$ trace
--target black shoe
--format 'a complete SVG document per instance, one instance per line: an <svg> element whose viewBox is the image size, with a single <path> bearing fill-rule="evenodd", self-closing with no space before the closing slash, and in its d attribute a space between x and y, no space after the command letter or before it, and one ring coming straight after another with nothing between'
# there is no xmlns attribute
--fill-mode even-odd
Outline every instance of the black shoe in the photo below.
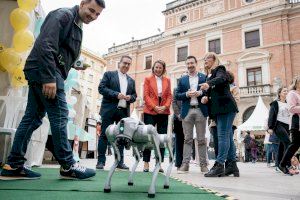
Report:
<svg viewBox="0 0 300 200"><path fill-rule="evenodd" d="M97 169L103 170L105 165L102 163L97 163L96 168Z"/></svg>
<svg viewBox="0 0 300 200"><path fill-rule="evenodd" d="M217 162L216 161L213 167L212 167L208 173L204 174L205 177L220 177L225 176L224 165Z"/></svg>
<svg viewBox="0 0 300 200"><path fill-rule="evenodd" d="M236 177L239 177L239 170L237 166L236 161L226 161L225 164L225 176L228 176L233 174L235 178Z"/></svg>
<svg viewBox="0 0 300 200"><path fill-rule="evenodd" d="M95 170L91 169L81 166L77 163L75 163L68 169L63 169L63 167L60 168L60 174L62 179L77 179L81 180L88 179L95 176L96 174Z"/></svg>
<svg viewBox="0 0 300 200"><path fill-rule="evenodd" d="M129 166L128 168L123 162L121 165L120 163L117 167L117 169L122 170L129 170Z"/></svg>
<svg viewBox="0 0 300 200"><path fill-rule="evenodd" d="M28 168L24 166L16 168L12 168L10 165L6 164L5 164L2 169L0 176L0 180L19 180L30 179L28 180L39 179L41 176L42 175L38 173L33 171Z"/></svg>
<svg viewBox="0 0 300 200"><path fill-rule="evenodd" d="M289 172L289 168L286 166L284 167L280 164L278 167L281 172L287 175L293 176L294 175Z"/></svg>

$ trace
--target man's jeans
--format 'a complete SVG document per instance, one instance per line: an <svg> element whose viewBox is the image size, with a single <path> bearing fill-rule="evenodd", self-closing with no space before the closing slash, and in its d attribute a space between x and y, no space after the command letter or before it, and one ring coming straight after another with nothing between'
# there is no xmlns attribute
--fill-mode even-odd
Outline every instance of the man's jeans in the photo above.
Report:
<svg viewBox="0 0 300 200"><path fill-rule="evenodd" d="M183 120L182 122L184 134L184 142L183 155L183 159L182 163L189 164L192 154L193 137L193 133L194 125L196 128L196 132L198 144L198 149L200 166L207 166L207 161L206 157L207 151L207 143L205 138L206 126L206 116L205 118L199 108L190 108L188 114Z"/></svg>
<svg viewBox="0 0 300 200"><path fill-rule="evenodd" d="M42 124L42 120L46 113L46 111L49 119L53 140L54 152L53 152L56 159L64 168L68 168L70 166L75 163L71 147L68 141L67 134L68 111L65 93L63 89L58 89L56 95L55 99L46 99L42 92L42 85L33 82L29 84L28 100L26 109L25 114L22 119L16 132L11 152L8 158L8 164L14 167L18 167L24 165L26 160L24 156L27 150L27 147L33 132Z"/></svg>
<svg viewBox="0 0 300 200"><path fill-rule="evenodd" d="M216 120L218 135L218 155L216 161L219 163L224 164L225 160L232 161L236 161L236 150L235 145L233 139L233 133L232 124L235 117L236 113L232 112L231 113L221 114L220 114L216 116Z"/></svg>

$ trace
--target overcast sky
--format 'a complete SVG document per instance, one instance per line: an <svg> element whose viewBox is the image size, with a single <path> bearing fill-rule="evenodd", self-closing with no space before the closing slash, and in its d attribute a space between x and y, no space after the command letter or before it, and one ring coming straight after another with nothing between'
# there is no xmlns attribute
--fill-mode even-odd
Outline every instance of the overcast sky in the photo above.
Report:
<svg viewBox="0 0 300 200"><path fill-rule="evenodd" d="M173 0L106 0L106 7L98 19L88 25L84 25L83 38L83 46L96 52L101 54L107 53L108 48L112 46L114 42L117 45L128 42L129 42L133 36L136 39L142 39L159 33L158 28L164 32L164 16L161 12L166 9L166 4ZM43 8L46 13L54 9L62 7L71 7L80 3L81 0L41 0Z"/></svg>

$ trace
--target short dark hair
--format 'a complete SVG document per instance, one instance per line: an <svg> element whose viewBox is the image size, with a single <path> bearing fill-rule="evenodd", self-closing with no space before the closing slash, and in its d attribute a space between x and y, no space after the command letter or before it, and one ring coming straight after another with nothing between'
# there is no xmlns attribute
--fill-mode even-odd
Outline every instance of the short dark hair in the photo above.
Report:
<svg viewBox="0 0 300 200"><path fill-rule="evenodd" d="M120 62L122 62L124 58L127 58L131 60L133 59L131 57L127 55L123 55L120 59Z"/></svg>
<svg viewBox="0 0 300 200"><path fill-rule="evenodd" d="M190 57L189 55L186 59L186 61L189 59L194 59L196 64L197 62L197 60L195 56L190 55Z"/></svg>
<svg viewBox="0 0 300 200"><path fill-rule="evenodd" d="M157 63L161 64L163 66L163 70L162 74L163 76L166 72L166 65L164 61L162 60L159 60L155 61L152 67L152 73L154 73L154 68Z"/></svg>
<svg viewBox="0 0 300 200"><path fill-rule="evenodd" d="M105 4L104 0L94 0L100 7L105 8ZM83 0L88 3L92 1L93 0Z"/></svg>

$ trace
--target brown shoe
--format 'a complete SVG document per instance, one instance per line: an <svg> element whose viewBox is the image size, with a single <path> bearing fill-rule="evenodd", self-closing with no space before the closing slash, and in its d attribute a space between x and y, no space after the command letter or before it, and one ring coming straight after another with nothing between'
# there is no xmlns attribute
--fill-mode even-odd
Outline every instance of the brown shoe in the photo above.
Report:
<svg viewBox="0 0 300 200"><path fill-rule="evenodd" d="M188 173L189 169L189 164L183 163L177 172L180 174L184 173Z"/></svg>
<svg viewBox="0 0 300 200"><path fill-rule="evenodd" d="M207 173L209 171L207 167L208 166L201 166L200 169L201 169L201 173Z"/></svg>

